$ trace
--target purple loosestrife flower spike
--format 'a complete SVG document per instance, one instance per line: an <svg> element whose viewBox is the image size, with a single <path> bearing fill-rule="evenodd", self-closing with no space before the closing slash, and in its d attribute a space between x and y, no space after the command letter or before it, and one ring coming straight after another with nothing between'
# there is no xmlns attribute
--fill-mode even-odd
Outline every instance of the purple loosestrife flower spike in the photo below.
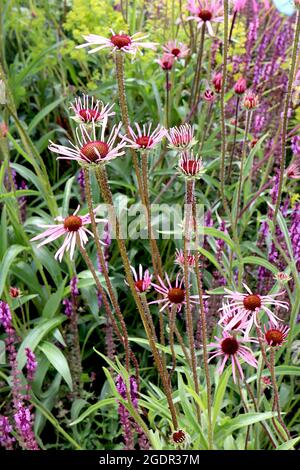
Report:
<svg viewBox="0 0 300 470"><path fill-rule="evenodd" d="M32 417L29 408L25 407L22 402L18 403L17 411L14 416L15 424L21 439L21 444L24 449L29 450L39 450L32 428Z"/></svg>
<svg viewBox="0 0 300 470"><path fill-rule="evenodd" d="M27 369L27 380L30 382L32 382L34 378L35 373L37 368L37 363L35 354L31 351L31 349L27 347L26 349L25 347L25 351L27 359L26 367Z"/></svg>
<svg viewBox="0 0 300 470"><path fill-rule="evenodd" d="M13 429L9 422L8 418L2 415L0 415L0 446L4 447L7 450L12 450L13 448L13 443L15 440L15 438L11 436L12 430Z"/></svg>

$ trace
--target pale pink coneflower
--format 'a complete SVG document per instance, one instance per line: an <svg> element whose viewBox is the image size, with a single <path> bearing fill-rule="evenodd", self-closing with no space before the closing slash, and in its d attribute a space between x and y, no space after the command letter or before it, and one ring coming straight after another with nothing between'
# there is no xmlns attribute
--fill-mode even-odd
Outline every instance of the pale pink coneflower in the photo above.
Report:
<svg viewBox="0 0 300 470"><path fill-rule="evenodd" d="M198 142L194 137L194 128L189 124L183 124L177 127L170 128L166 136L169 141L169 148L179 150L186 150L190 148Z"/></svg>
<svg viewBox="0 0 300 470"><path fill-rule="evenodd" d="M178 250L179 249L176 249L175 256L175 264L179 265L183 270L184 267L184 253L182 249ZM187 260L188 268L192 271L195 267L196 260L195 255L191 255L189 251L187 255Z"/></svg>
<svg viewBox="0 0 300 470"><path fill-rule="evenodd" d="M204 172L204 168L202 163L202 159L198 155L194 155L192 151L191 152L187 151L183 151L181 154L178 165L178 168L182 175L188 179L196 179L201 177Z"/></svg>
<svg viewBox="0 0 300 470"><path fill-rule="evenodd" d="M87 233L93 237L93 233L84 226L91 224L90 214L87 214L82 216L77 215L80 208L79 205L73 214L65 218L59 216L53 219L60 223L51 225L46 225L42 224L37 227L46 228L44 232L32 238L30 241L36 241L44 239L41 243L38 244L38 248L44 245L52 242L62 236L65 236L63 243L55 255L55 259L57 259L61 262L65 252L70 252L70 258L73 259L73 257L77 241L77 234L82 248L88 241ZM106 224L107 220L103 219L96 219L96 223L102 222ZM96 214L97 208L93 210ZM104 244L100 239L99 242Z"/></svg>
<svg viewBox="0 0 300 470"><path fill-rule="evenodd" d="M237 81L234 86L234 91L237 95L241 95L244 94L247 88L247 84L245 79L246 78L240 77Z"/></svg>
<svg viewBox="0 0 300 470"><path fill-rule="evenodd" d="M300 158L298 157L293 160L288 167L285 172L285 176L290 179L296 179L296 180L300 179Z"/></svg>
<svg viewBox="0 0 300 470"><path fill-rule="evenodd" d="M259 106L259 99L257 94L251 90L249 90L245 92L242 103L244 108L248 110L252 110L258 108Z"/></svg>
<svg viewBox="0 0 300 470"><path fill-rule="evenodd" d="M222 0L188 0L187 9L193 14L186 19L188 20L195 20L198 24L198 28L201 28L204 23L207 27L209 35L214 36L213 28L211 23L214 22L219 23L223 22L224 18L223 13L223 4Z"/></svg>
<svg viewBox="0 0 300 470"><path fill-rule="evenodd" d="M248 336L253 323L258 327L257 317L258 313L262 310L266 313L270 322L275 326L279 325L277 320L282 321L270 310L269 306L288 309L288 303L274 298L281 295L285 292L280 292L276 294L272 294L263 296L252 292L246 284L243 284L248 293L243 293L235 292L225 288L226 295L225 297L229 299L231 311L234 316L232 320L227 324L224 330L231 330L233 325L240 320L245 319L249 321L245 332L245 336ZM219 310L223 310L223 306L222 308Z"/></svg>
<svg viewBox="0 0 300 470"><path fill-rule="evenodd" d="M177 274L175 282L175 286L172 286L168 274L165 274L166 282L165 284L159 276L158 277L159 284L152 283L152 285L157 292L161 294L163 298L148 303L151 304L164 304L160 310L162 311L169 307L176 306L177 312L181 311L183 305L186 305L186 294L184 286L183 287L184 279L181 273ZM190 295L190 304L199 304L199 295ZM190 288L190 286L187 287Z"/></svg>
<svg viewBox="0 0 300 470"><path fill-rule="evenodd" d="M119 51L130 54L134 55L138 52L141 52L140 48L152 49L156 50L156 43L143 41L149 36L143 34L139 32L131 36L122 32L122 31L117 35L111 28L111 36L108 38L93 34L85 35L82 37L85 39L86 43L76 46L77 49L81 48L97 46L87 52L90 54L94 53L106 48L112 49L114 51Z"/></svg>
<svg viewBox="0 0 300 470"><path fill-rule="evenodd" d="M245 6L247 2L247 0L234 0L234 5L233 9L234 13L237 13L241 11Z"/></svg>
<svg viewBox="0 0 300 470"><path fill-rule="evenodd" d="M58 159L74 160L82 164L105 164L119 156L126 154L124 148L126 146L126 142L122 141L118 143L115 143L119 133L122 123L113 126L109 137L105 137L105 133L107 125L107 116L105 116L101 127L100 135L97 141L95 121L91 123L92 128L89 132L84 125L81 125L76 129L77 145L75 145L70 141L70 147L55 144L50 141L49 150L60 155Z"/></svg>
<svg viewBox="0 0 300 470"><path fill-rule="evenodd" d="M290 275L284 272L279 272L275 274L273 278L274 279L279 282L279 283L284 284L288 283L292 278Z"/></svg>
<svg viewBox="0 0 300 470"><path fill-rule="evenodd" d="M227 302L223 304L222 308L222 312L220 316L220 319L218 323L222 328L226 329L227 325L230 324L230 331L234 332L235 331L245 331L247 328L249 321L247 317L237 319L236 313L232 311L230 304Z"/></svg>
<svg viewBox="0 0 300 470"><path fill-rule="evenodd" d="M159 124L151 133L152 124L151 122L148 126L144 124L142 129L138 123L135 123L136 133L130 125L128 129L130 135L126 136L120 136L122 140L127 142L127 146L139 150L149 150L153 148L160 143L167 133L166 129Z"/></svg>
<svg viewBox="0 0 300 470"><path fill-rule="evenodd" d="M147 268L143 273L143 268L141 264L140 263L138 273L136 270L133 266L130 266L131 269L133 274L135 287L136 291L140 293L147 292L150 288L153 275L149 273L149 271ZM126 280L125 283L128 285Z"/></svg>
<svg viewBox="0 0 300 470"><path fill-rule="evenodd" d="M214 91L208 88L208 89L205 90L203 94L203 99L208 102L211 103L215 101L216 97Z"/></svg>
<svg viewBox="0 0 300 470"><path fill-rule="evenodd" d="M174 64L175 60L174 56L164 53L161 59L155 61L161 66L161 68L166 71L167 71L171 70Z"/></svg>
<svg viewBox="0 0 300 470"><path fill-rule="evenodd" d="M171 41L169 41L164 47L163 45L163 49L165 53L170 55L177 59L183 58L187 56L189 52L189 48L184 44L175 40Z"/></svg>
<svg viewBox="0 0 300 470"><path fill-rule="evenodd" d="M221 92L223 80L223 76L222 73L218 72L213 75L212 81L213 87L214 85L215 92L219 94Z"/></svg>
<svg viewBox="0 0 300 470"><path fill-rule="evenodd" d="M208 345L210 347L214 347L215 351L210 351L211 357L209 358L209 362L216 357L220 357L222 360L220 365L217 370L219 374L223 373L225 365L228 359L231 360L233 377L235 383L236 381L236 370L242 380L243 380L244 376L242 368L240 362L240 358L246 362L253 367L257 368L257 361L254 356L250 348L246 347L243 343L248 342L257 342L254 338L238 339L224 331L223 330L222 338L214 337L217 342L213 342Z"/></svg>
<svg viewBox="0 0 300 470"><path fill-rule="evenodd" d="M274 327L271 323L268 328L264 324L264 339L266 343L270 346L274 347L278 347L282 346L283 343L286 342L288 334L290 330L290 328L286 325L279 325L278 327Z"/></svg>
<svg viewBox="0 0 300 470"><path fill-rule="evenodd" d="M76 97L73 103L71 103L71 108L75 114L72 118L73 119L80 124L81 123L88 124L94 121L96 125L104 120L105 117L109 117L115 115L115 112L112 111L113 105L106 104L105 107L101 100L94 100L94 98L84 94L83 93L82 97Z"/></svg>

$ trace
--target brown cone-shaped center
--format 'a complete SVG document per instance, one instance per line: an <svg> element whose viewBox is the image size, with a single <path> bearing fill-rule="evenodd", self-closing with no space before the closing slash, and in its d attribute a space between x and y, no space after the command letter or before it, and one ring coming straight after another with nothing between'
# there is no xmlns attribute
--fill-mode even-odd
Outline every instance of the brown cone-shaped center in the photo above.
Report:
<svg viewBox="0 0 300 470"><path fill-rule="evenodd" d="M221 343L221 348L225 355L226 354L231 355L235 354L238 350L239 346L238 341L233 337L227 337L229 338L225 338Z"/></svg>
<svg viewBox="0 0 300 470"><path fill-rule="evenodd" d="M253 295L249 295L244 298L243 303L246 310L254 311L259 308L261 307L261 300L259 296L257 295L251 294Z"/></svg>
<svg viewBox="0 0 300 470"><path fill-rule="evenodd" d="M179 304L183 302L185 297L185 293L183 289L179 288L170 288L168 292L168 298L170 302L175 304Z"/></svg>
<svg viewBox="0 0 300 470"><path fill-rule="evenodd" d="M105 158L107 155L109 151L109 147L106 142L98 141L92 141L94 142L89 142L86 144L81 148L81 152L90 162L94 162L98 160L99 160L99 154L101 158Z"/></svg>
<svg viewBox="0 0 300 470"><path fill-rule="evenodd" d="M115 46L120 49L124 47L129 46L131 43L132 42L130 37L128 35L124 34L120 34L118 35L114 35L111 37L111 41L114 45Z"/></svg>
<svg viewBox="0 0 300 470"><path fill-rule="evenodd" d="M86 122L92 122L90 121L95 120L99 119L100 115L100 114L97 110L89 109L81 109L79 112L80 117Z"/></svg>
<svg viewBox="0 0 300 470"><path fill-rule="evenodd" d="M206 21L210 21L212 18L212 14L209 10L203 9L198 13L198 17L203 21L206 22Z"/></svg>
<svg viewBox="0 0 300 470"><path fill-rule="evenodd" d="M276 329L271 329L266 332L265 337L268 344L273 346L277 346L282 344L284 337L283 333L280 330Z"/></svg>
<svg viewBox="0 0 300 470"><path fill-rule="evenodd" d="M68 217L64 220L64 228L71 232L74 232L79 230L82 225L82 221L80 217L73 215Z"/></svg>
<svg viewBox="0 0 300 470"><path fill-rule="evenodd" d="M146 148L153 144L153 139L148 136L141 136L136 139L136 144L143 148Z"/></svg>
<svg viewBox="0 0 300 470"><path fill-rule="evenodd" d="M198 172L198 166L196 161L194 160L186 160L181 163L181 167L184 172L189 175L192 176L196 175Z"/></svg>
<svg viewBox="0 0 300 470"><path fill-rule="evenodd" d="M185 440L185 432L182 430L177 430L179 431L175 431L172 436L174 442L177 444L183 443Z"/></svg>
<svg viewBox="0 0 300 470"><path fill-rule="evenodd" d="M172 49L171 53L176 57L180 54L180 50L179 48L175 48L173 49Z"/></svg>
<svg viewBox="0 0 300 470"><path fill-rule="evenodd" d="M136 288L139 292L143 292L144 290L143 285L144 287L144 283L143 280L139 280L135 282L135 286Z"/></svg>

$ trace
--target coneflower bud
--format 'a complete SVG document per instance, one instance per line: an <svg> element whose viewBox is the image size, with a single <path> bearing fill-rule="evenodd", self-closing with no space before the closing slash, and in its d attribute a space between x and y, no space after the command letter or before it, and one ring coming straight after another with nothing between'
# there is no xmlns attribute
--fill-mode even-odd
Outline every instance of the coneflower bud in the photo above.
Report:
<svg viewBox="0 0 300 470"><path fill-rule="evenodd" d="M216 73L213 78L212 81L216 93L220 93L222 88L223 77L221 73Z"/></svg>
<svg viewBox="0 0 300 470"><path fill-rule="evenodd" d="M241 95L245 92L247 87L246 82L246 80L242 77L240 77L237 81L234 86L234 90L236 94Z"/></svg>
<svg viewBox="0 0 300 470"><path fill-rule="evenodd" d="M173 56L169 54L164 54L161 59L157 61L160 65L162 69L167 71L172 69L174 62L174 56Z"/></svg>
<svg viewBox="0 0 300 470"><path fill-rule="evenodd" d="M210 89L206 89L203 95L203 99L208 102L213 102L215 99L215 95L214 91Z"/></svg>
<svg viewBox="0 0 300 470"><path fill-rule="evenodd" d="M250 90L246 93L245 94L243 100L243 106L248 110L252 110L258 107L259 106L259 102L258 97L255 93Z"/></svg>

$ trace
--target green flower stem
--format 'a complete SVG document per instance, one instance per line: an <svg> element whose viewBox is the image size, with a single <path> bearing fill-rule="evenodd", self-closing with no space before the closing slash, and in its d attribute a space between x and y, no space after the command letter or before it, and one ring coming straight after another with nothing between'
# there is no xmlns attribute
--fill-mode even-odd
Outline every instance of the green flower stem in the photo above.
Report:
<svg viewBox="0 0 300 470"><path fill-rule="evenodd" d="M227 213L230 213L225 193L225 170L226 148L226 133L225 110L225 92L227 73L228 44L228 0L224 0L224 28L223 51L222 83L220 100L221 116L221 154L220 177L220 184L222 203Z"/></svg>
<svg viewBox="0 0 300 470"><path fill-rule="evenodd" d="M286 145L288 122L288 113L292 89L295 73L296 64L297 60L297 54L299 41L300 31L300 9L298 8L297 14L295 31L293 45L293 49L290 70L289 68L288 85L284 106L282 126L281 149L280 172L278 188L278 193L273 217L274 231L275 231L277 215L280 207L283 185L284 174L286 158Z"/></svg>
<svg viewBox="0 0 300 470"><path fill-rule="evenodd" d="M239 108L240 98L238 95L236 99L235 116L234 130L233 141L233 145L230 157L229 167L228 171L228 175L229 181L231 180L231 176L233 160L235 149L237 136L238 116Z"/></svg>
<svg viewBox="0 0 300 470"><path fill-rule="evenodd" d="M235 228L237 225L237 221L238 217L237 217L240 209L241 197L242 185L244 177L243 173L244 171L244 165L246 156L247 142L248 135L250 127L252 113L251 111L247 111L246 120L245 130L243 143L241 160L241 164L239 177L238 190L236 206L236 210L235 211L236 217L234 217Z"/></svg>
<svg viewBox="0 0 300 470"><path fill-rule="evenodd" d="M124 77L124 57L122 52L116 52L115 56L116 68L116 72L118 88L119 100L122 118L125 128L127 134L129 134L129 117L126 96ZM138 183L138 187L142 203L144 203L144 199L142 181L138 161L137 155L133 148L131 150L132 158L135 171L137 178Z"/></svg>
<svg viewBox="0 0 300 470"><path fill-rule="evenodd" d="M196 108L199 100L200 88L201 72L203 56L204 49L205 33L205 23L203 23L203 24L200 31L200 39L198 53L196 68L194 82L193 80L191 95L191 107L192 109Z"/></svg>
<svg viewBox="0 0 300 470"><path fill-rule="evenodd" d="M148 171L148 153L144 152L141 156L142 164L142 170L143 192L145 200L145 204L147 215L147 225L149 241L150 241L151 251L152 263L156 277L158 275L162 278L162 264L160 255L154 236L152 228L151 219L151 206L149 198L149 191L148 182L149 178Z"/></svg>

